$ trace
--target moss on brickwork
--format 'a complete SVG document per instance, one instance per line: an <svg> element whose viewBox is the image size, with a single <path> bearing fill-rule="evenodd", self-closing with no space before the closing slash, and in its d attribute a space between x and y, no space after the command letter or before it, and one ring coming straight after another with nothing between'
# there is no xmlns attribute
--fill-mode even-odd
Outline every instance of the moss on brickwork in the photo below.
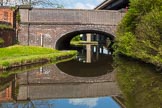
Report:
<svg viewBox="0 0 162 108"><path fill-rule="evenodd" d="M11 25L4 24L0 24L0 29L12 29Z"/></svg>
<svg viewBox="0 0 162 108"><path fill-rule="evenodd" d="M4 41L1 37L0 39L0 44L1 46L4 42Z"/></svg>

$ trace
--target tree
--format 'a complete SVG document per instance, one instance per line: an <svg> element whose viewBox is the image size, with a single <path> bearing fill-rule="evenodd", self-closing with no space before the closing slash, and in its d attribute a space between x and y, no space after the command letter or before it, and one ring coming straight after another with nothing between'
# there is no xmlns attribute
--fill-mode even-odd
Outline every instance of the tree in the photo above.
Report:
<svg viewBox="0 0 162 108"><path fill-rule="evenodd" d="M3 5L7 4L8 0L0 0L0 5L3 6Z"/></svg>
<svg viewBox="0 0 162 108"><path fill-rule="evenodd" d="M34 7L46 7L59 8L63 8L63 6L55 0L0 0L0 5L3 6L9 6L24 5L32 5Z"/></svg>

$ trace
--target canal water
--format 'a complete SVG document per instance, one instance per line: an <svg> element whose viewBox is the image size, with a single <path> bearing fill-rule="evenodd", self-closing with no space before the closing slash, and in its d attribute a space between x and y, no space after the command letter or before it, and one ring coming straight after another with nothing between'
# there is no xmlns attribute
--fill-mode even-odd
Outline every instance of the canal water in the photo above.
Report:
<svg viewBox="0 0 162 108"><path fill-rule="evenodd" d="M78 54L75 59L68 61L56 64L47 64L35 66L27 67L22 67L18 69L14 69L0 74L0 108L162 108L162 76L161 72L156 71L155 67L149 64L146 64L142 62L125 57L113 57L112 52L108 50L105 46L99 45L92 45L88 44L86 45L77 47L79 53Z"/></svg>

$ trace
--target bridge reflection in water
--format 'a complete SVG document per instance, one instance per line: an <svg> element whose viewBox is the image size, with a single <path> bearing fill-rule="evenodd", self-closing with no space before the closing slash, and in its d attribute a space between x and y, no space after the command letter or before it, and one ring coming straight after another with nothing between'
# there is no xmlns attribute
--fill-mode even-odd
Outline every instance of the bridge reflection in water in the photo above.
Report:
<svg viewBox="0 0 162 108"><path fill-rule="evenodd" d="M20 73L11 76L7 78L0 78L1 80L0 84L4 87L2 88L1 89L0 96L1 102L15 101L19 102L20 101L39 100L50 99L55 99L76 98L91 98L110 96L117 96L121 94L121 93L118 87L115 76L115 72L112 67L111 64L112 64L112 60L111 55L107 52L103 50L98 50L97 52L97 47L95 46L91 46L87 45L91 50L91 55L89 54L84 54L89 51L83 51L84 49L81 50L82 54L77 56L77 60L68 61L63 63L47 65L42 66L29 71L23 71ZM83 54L87 55L85 62L83 62L77 61ZM99 49L100 49L104 47L99 47ZM97 53L102 53L98 55ZM103 66L108 68L103 68ZM98 74L95 73L100 73Z"/></svg>

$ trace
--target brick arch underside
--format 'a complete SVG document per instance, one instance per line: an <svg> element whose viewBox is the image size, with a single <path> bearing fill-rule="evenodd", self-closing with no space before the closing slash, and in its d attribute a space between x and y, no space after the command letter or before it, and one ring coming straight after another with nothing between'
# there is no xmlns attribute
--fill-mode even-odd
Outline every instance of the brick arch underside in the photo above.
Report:
<svg viewBox="0 0 162 108"><path fill-rule="evenodd" d="M115 32L114 26L104 26L100 25L96 26L97 25L93 26L95 25L90 25L86 26L88 25L84 26L82 25L79 27L74 28L76 27L74 27L70 29L70 28L65 32L64 32L59 35L56 36L58 36L55 44L55 48L58 49L64 49L64 47L66 47L70 45L70 42L72 38L80 34L89 33L94 33L101 34L101 35L109 37L111 41L112 40L113 41L115 37L114 31Z"/></svg>

